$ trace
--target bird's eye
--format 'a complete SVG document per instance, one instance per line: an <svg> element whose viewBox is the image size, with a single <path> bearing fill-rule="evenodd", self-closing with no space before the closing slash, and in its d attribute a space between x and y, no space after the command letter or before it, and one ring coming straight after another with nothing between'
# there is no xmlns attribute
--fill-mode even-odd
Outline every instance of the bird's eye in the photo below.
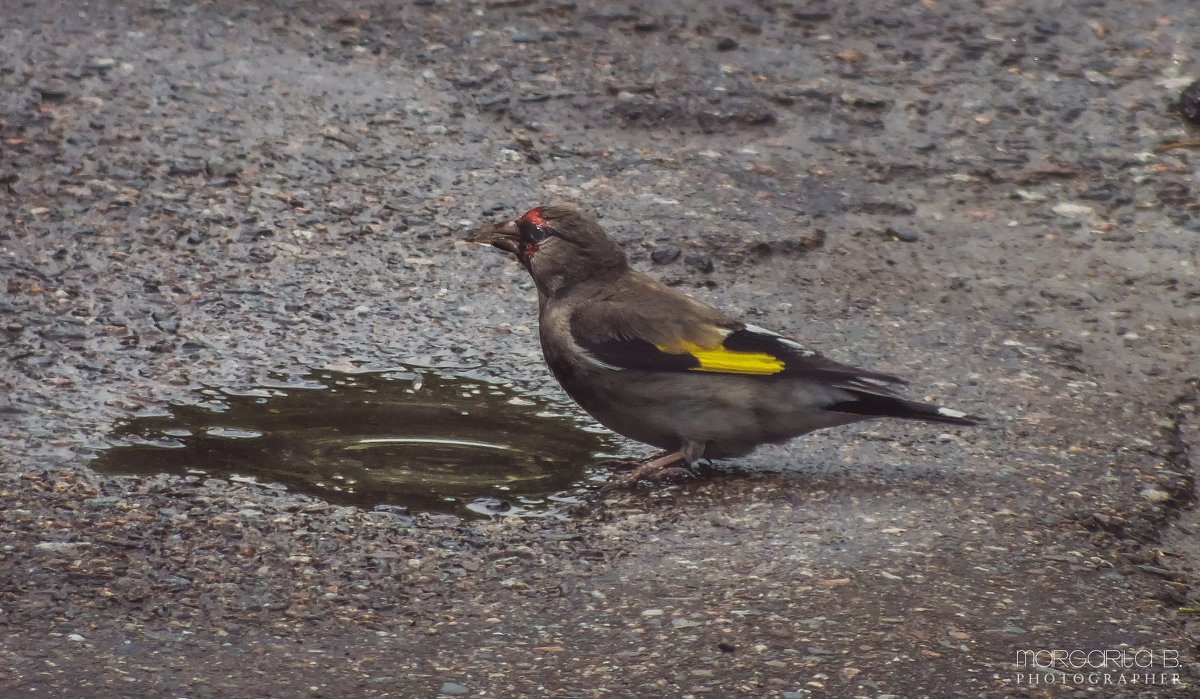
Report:
<svg viewBox="0 0 1200 699"><path fill-rule="evenodd" d="M518 223L521 242L539 244L548 238L552 233L548 225L539 225L531 221L523 220Z"/></svg>

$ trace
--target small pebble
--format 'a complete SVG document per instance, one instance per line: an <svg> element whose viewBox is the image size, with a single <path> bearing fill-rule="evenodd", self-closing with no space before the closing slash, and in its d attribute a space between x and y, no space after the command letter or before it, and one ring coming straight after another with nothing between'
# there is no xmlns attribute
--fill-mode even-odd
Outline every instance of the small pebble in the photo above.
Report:
<svg viewBox="0 0 1200 699"><path fill-rule="evenodd" d="M451 696L460 696L468 694L470 690L466 686L452 682L444 682L439 690L439 694Z"/></svg>
<svg viewBox="0 0 1200 699"><path fill-rule="evenodd" d="M904 242L915 242L919 240L919 235L917 232L905 227L892 225L888 227L886 231L889 236L897 240Z"/></svg>
<svg viewBox="0 0 1200 699"><path fill-rule="evenodd" d="M68 552L87 545L86 543L76 542L42 542L35 545L34 549L40 551L59 552Z"/></svg>
<svg viewBox="0 0 1200 699"><path fill-rule="evenodd" d="M709 273L713 271L715 266L711 256L696 253L685 257L685 263L703 273Z"/></svg>
<svg viewBox="0 0 1200 699"><path fill-rule="evenodd" d="M1177 107L1179 116L1186 123L1193 127L1200 126L1200 79L1192 82L1184 88L1180 96Z"/></svg>
<svg viewBox="0 0 1200 699"><path fill-rule="evenodd" d="M1088 206L1066 202L1062 202L1053 206L1052 211L1061 216L1072 218L1087 216L1094 213L1094 209Z"/></svg>
<svg viewBox="0 0 1200 699"><path fill-rule="evenodd" d="M651 254L651 260L656 264L668 264L677 260L682 253L678 247L671 245L663 245L653 250Z"/></svg>
<svg viewBox="0 0 1200 699"><path fill-rule="evenodd" d="M1141 491L1140 495L1146 500L1153 503L1164 503L1171 500L1171 495L1165 491L1155 488L1148 488Z"/></svg>

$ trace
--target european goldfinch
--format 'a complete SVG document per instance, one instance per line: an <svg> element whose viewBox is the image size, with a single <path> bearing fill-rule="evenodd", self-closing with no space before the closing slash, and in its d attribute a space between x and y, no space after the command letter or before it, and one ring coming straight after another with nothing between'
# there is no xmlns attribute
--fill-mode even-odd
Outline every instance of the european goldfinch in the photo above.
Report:
<svg viewBox="0 0 1200 699"><path fill-rule="evenodd" d="M818 429L881 417L894 417L963 425L975 425L975 420L961 412L908 400L895 394L890 387L904 383L900 378L838 363L787 337L740 321L633 270L623 250L594 219L570 207L547 206L531 209L515 220L478 229L471 238L513 254L531 275L539 294L539 333L545 361L567 394L602 425L626 437L667 451L663 455L642 461L632 473L616 481L615 486L631 486L643 479L657 480L701 460L742 456L762 444L782 442Z"/></svg>

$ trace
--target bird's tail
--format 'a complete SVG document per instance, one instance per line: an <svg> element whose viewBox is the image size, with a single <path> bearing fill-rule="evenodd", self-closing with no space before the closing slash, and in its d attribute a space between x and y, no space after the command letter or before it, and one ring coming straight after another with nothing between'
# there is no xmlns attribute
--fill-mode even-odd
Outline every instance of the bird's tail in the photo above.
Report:
<svg viewBox="0 0 1200 699"><path fill-rule="evenodd" d="M890 417L969 426L981 423L982 418L951 409L913 401L880 392L855 390L842 386L842 390L848 390L854 395L854 399L839 402L829 406L825 409L841 412L873 417Z"/></svg>

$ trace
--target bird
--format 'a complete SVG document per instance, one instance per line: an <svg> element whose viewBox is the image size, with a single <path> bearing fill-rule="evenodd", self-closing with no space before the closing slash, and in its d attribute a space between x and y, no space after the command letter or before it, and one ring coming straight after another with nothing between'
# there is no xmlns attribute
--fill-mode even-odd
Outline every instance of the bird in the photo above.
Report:
<svg viewBox="0 0 1200 699"><path fill-rule="evenodd" d="M963 412L907 399L894 390L906 382L891 374L862 369L832 360L794 339L742 321L633 269L623 248L589 215L573 207L553 205L533 208L514 219L477 228L468 239L512 254L531 276L538 293L539 336L544 358L553 376L573 401L603 426L634 441L655 447L663 453L631 463L628 475L616 477L604 489L623 488L689 474L712 460L741 457L763 444L783 442L815 430L885 417L969 426L980 420Z"/></svg>

